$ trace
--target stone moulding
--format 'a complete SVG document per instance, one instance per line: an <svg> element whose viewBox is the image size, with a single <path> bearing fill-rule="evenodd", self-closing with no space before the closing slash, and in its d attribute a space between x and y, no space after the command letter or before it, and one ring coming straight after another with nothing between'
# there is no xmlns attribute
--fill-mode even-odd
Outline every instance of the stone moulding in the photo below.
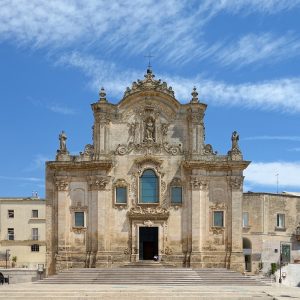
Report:
<svg viewBox="0 0 300 300"><path fill-rule="evenodd" d="M112 160L99 160L97 161L85 161L77 162L71 161L67 162L59 161L50 161L46 163L47 168L57 170L104 170L108 171L113 167L113 163Z"/></svg>
<svg viewBox="0 0 300 300"><path fill-rule="evenodd" d="M228 161L226 160L222 161L214 160L210 161L200 160L187 160L182 163L182 164L184 168L189 169L196 169L217 170L234 170L232 169L239 170L243 170L247 168L247 167L250 163L250 161Z"/></svg>
<svg viewBox="0 0 300 300"><path fill-rule="evenodd" d="M148 221L153 220L164 220L168 219L169 215L169 211L167 209L160 207L146 207L136 206L138 207L131 208L129 212L127 214L130 219L144 219Z"/></svg>

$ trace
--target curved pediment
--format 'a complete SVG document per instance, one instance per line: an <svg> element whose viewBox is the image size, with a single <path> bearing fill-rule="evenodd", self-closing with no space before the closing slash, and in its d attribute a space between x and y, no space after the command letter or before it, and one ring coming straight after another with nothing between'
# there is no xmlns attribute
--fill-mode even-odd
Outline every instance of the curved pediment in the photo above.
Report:
<svg viewBox="0 0 300 300"><path fill-rule="evenodd" d="M153 74L151 69L148 69L146 74L144 75L145 79L133 82L131 88L127 87L122 100L119 102L118 107L121 111L126 111L131 107L142 106L153 106L157 107L164 108L168 114L175 114L180 107L180 103L175 99L174 92L171 86L168 86L166 82L162 82L159 78L159 80L154 79L155 75Z"/></svg>

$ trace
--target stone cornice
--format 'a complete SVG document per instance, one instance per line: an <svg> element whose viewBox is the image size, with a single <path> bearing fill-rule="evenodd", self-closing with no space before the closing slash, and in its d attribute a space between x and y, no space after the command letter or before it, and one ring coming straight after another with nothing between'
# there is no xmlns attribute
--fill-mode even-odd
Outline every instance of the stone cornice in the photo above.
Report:
<svg viewBox="0 0 300 300"><path fill-rule="evenodd" d="M242 170L246 169L251 162L249 161L217 161L187 160L189 161L184 161L182 164L184 168L189 169L195 169L216 170L231 170L235 169L236 170Z"/></svg>
<svg viewBox="0 0 300 300"><path fill-rule="evenodd" d="M98 160L96 161L83 161L79 162L69 161L68 162L62 161L48 161L46 164L47 168L55 170L104 170L108 171L112 168L113 164L112 160Z"/></svg>

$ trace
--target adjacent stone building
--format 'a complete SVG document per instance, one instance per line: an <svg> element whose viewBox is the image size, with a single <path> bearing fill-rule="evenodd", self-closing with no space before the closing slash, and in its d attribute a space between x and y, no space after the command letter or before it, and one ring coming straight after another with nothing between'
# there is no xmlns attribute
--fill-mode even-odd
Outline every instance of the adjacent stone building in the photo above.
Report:
<svg viewBox="0 0 300 300"><path fill-rule="evenodd" d="M45 200L36 197L18 198L0 198L0 267L10 267L27 268L36 270L39 264L45 265L46 255L45 228Z"/></svg>
<svg viewBox="0 0 300 300"><path fill-rule="evenodd" d="M131 88L127 88L122 99L116 104L109 103L103 88L98 101L91 105L94 114L93 137L93 145L88 144L78 156L70 155L67 148L65 132L60 133L60 148L57 152L56 160L47 162L46 167L46 188L47 266L49 274L70 267L97 267L120 266L157 257L165 262L176 266L199 267L225 267L240 271L244 271L244 263L242 230L243 171L248 165L250 161L244 161L238 144L239 136L234 131L231 138L231 147L227 155L218 155L210 145L205 143L204 115L207 105L199 101L197 92L194 87L191 100L186 104L182 104L175 98L173 89L164 82L156 79L151 69L148 69L143 79L133 83Z"/></svg>
<svg viewBox="0 0 300 300"><path fill-rule="evenodd" d="M279 194L261 193L244 193L243 200L243 244L245 259L245 266L246 270L256 273L261 270L265 273L269 271L271 267L271 263L275 263L279 264L281 252L282 256L282 263L300 263L300 193L283 193Z"/></svg>

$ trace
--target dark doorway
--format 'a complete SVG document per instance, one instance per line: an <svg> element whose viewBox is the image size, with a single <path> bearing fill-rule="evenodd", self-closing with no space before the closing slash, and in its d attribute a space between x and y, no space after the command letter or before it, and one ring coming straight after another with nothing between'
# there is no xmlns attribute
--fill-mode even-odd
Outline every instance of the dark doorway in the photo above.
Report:
<svg viewBox="0 0 300 300"><path fill-rule="evenodd" d="M154 256L158 256L158 227L140 227L139 230L139 259L142 260L153 260Z"/></svg>

